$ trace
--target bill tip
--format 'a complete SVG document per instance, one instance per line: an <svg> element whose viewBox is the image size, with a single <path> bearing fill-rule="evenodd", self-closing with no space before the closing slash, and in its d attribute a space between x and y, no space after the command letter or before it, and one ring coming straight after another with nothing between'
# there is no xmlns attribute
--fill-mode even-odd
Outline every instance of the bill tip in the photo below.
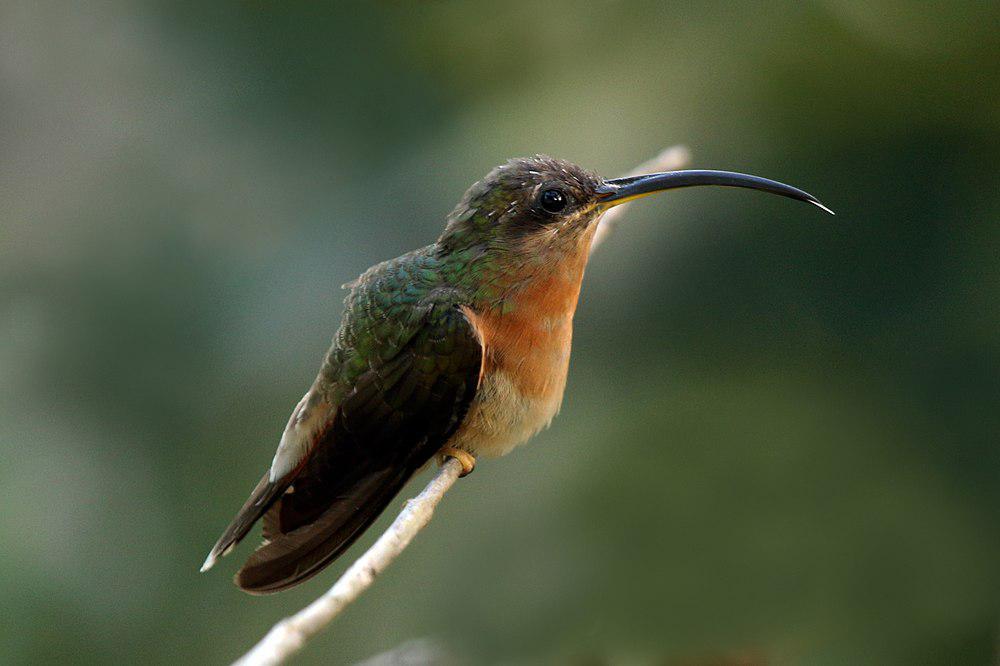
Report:
<svg viewBox="0 0 1000 666"><path fill-rule="evenodd" d="M813 199L810 199L809 202L827 213L831 215L837 215L834 211L823 204L817 200Z"/></svg>

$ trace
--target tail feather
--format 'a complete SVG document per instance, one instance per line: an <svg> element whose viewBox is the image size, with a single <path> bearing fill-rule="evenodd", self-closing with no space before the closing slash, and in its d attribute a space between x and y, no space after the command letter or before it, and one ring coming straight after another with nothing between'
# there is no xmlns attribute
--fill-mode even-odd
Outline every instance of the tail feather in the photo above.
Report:
<svg viewBox="0 0 1000 666"><path fill-rule="evenodd" d="M253 594L265 594L284 590L315 575L351 545L378 517L411 477L415 469L406 465L394 468L385 469L362 478L345 492L339 494L315 520L286 532L281 531L282 501L274 504L264 518L266 542L255 551L233 579L239 588Z"/></svg>
<svg viewBox="0 0 1000 666"><path fill-rule="evenodd" d="M284 479L273 482L269 481L269 473L265 473L235 517L212 548L200 570L204 572L210 569L220 557L229 553L235 545L243 539L258 519L267 512L288 486L290 481Z"/></svg>

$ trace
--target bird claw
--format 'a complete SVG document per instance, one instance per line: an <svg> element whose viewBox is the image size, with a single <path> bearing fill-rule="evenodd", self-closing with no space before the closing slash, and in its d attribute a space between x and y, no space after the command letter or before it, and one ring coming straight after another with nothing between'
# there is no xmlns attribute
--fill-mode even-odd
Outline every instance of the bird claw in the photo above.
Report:
<svg viewBox="0 0 1000 666"><path fill-rule="evenodd" d="M459 476L459 478L467 476L475 469L476 463L476 458L471 454L466 451L452 447L444 447L438 452L442 457L442 463L449 458L455 458L462 466L462 472Z"/></svg>

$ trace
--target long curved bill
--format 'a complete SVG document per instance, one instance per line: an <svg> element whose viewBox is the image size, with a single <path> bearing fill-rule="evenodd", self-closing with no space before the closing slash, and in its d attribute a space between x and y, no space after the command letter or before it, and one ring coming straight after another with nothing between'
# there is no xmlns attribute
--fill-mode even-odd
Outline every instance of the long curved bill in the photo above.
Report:
<svg viewBox="0 0 1000 666"><path fill-rule="evenodd" d="M695 186L723 186L753 189L783 196L812 204L832 215L833 211L828 208L812 195L795 187L772 180L756 176L734 172L711 170L681 170L607 180L598 190L598 205L608 208L655 193L671 189Z"/></svg>

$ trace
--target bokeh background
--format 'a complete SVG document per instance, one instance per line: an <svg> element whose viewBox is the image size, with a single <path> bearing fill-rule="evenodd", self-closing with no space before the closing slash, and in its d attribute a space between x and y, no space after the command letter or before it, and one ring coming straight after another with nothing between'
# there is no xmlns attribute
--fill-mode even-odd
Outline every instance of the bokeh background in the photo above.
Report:
<svg viewBox="0 0 1000 666"><path fill-rule="evenodd" d="M147 1L85 3L16 1L0 4L0 660L4 663L226 663L333 581L350 556L304 587L267 599L244 596L229 581L250 543L205 576L196 573L205 553L268 463L288 414L311 381L340 317L343 284L374 263L432 241L464 188L507 157L545 151L615 176L673 143L689 145L697 167L743 170L791 182L819 195L839 216L750 191L682 190L637 205L593 260L584 285L566 401L554 427L506 458L485 463L448 496L432 524L383 578L295 662L346 665L423 638L455 663L702 664L728 660L782 664L994 664L1000 618L1000 187L1000 12L996 3L821 0L760 3L568 2L187 3ZM388 523L385 517L349 555L355 555Z"/></svg>

